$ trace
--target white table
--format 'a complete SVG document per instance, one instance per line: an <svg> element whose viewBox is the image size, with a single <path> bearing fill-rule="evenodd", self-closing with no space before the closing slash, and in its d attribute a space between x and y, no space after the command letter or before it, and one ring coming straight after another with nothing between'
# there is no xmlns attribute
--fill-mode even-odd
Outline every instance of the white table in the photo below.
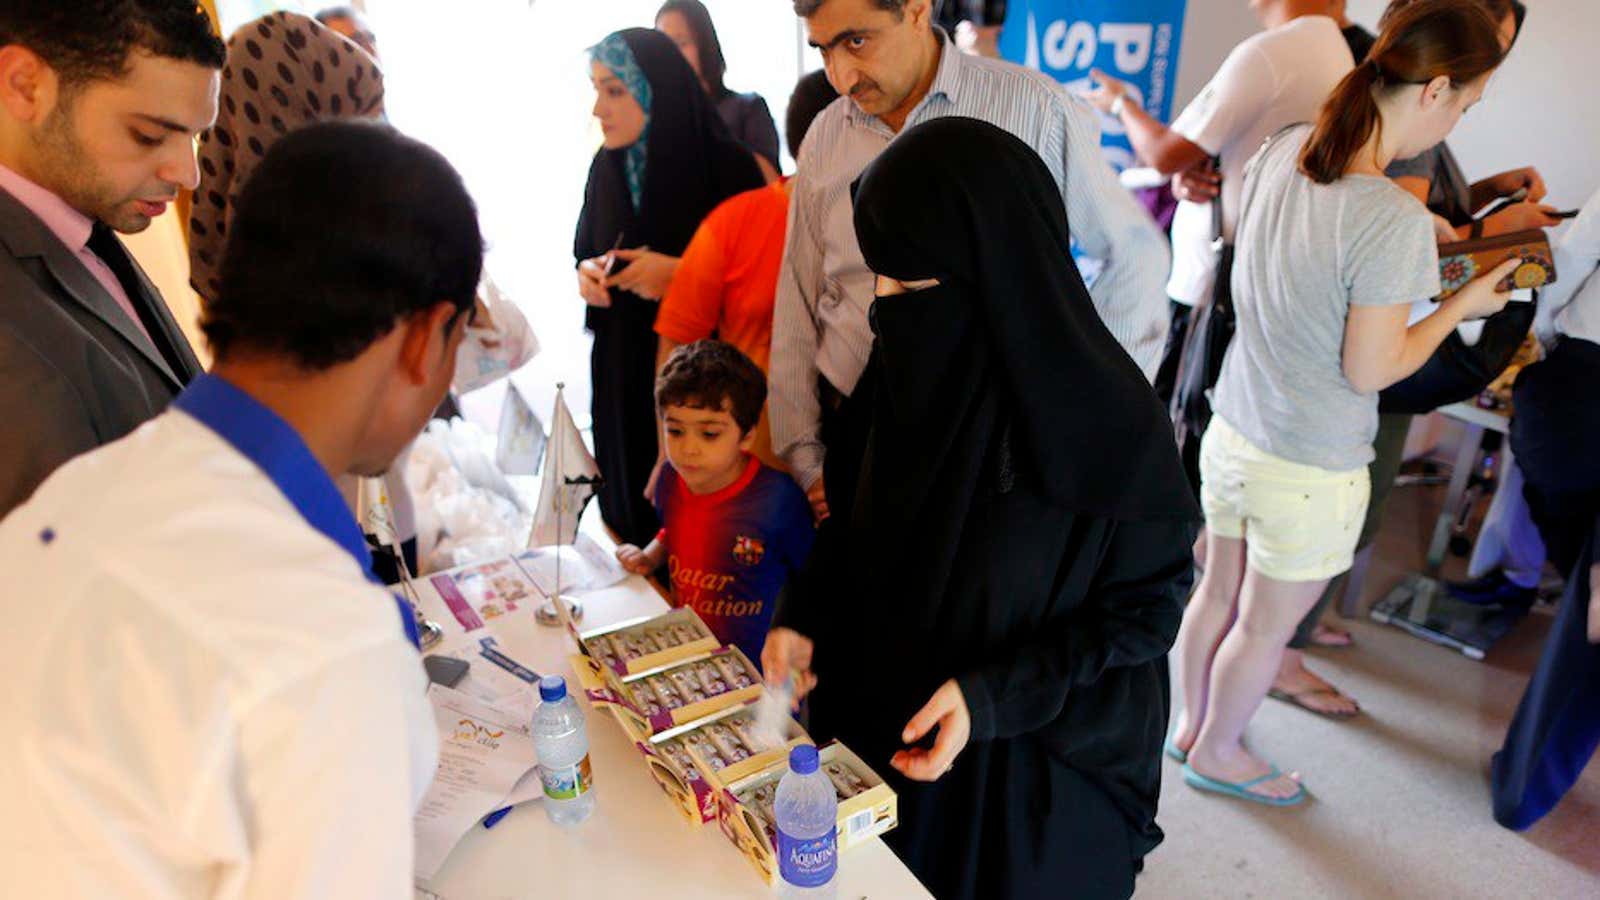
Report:
<svg viewBox="0 0 1600 900"><path fill-rule="evenodd" d="M697 829L686 823L648 773L645 764L609 714L586 709L598 806L590 819L571 831L550 824L537 801L516 808L491 830L475 825L425 888L447 900L522 898L753 898L771 898L772 892L712 821ZM840 854L839 899L932 897L879 838ZM525 607L473 633L493 635L509 656L541 673L574 677L567 657L576 650L564 630L536 625L531 608ZM633 575L616 587L585 596L583 630L666 611L667 605L646 580ZM425 615L444 627L447 641L463 632L424 577L417 582Z"/></svg>

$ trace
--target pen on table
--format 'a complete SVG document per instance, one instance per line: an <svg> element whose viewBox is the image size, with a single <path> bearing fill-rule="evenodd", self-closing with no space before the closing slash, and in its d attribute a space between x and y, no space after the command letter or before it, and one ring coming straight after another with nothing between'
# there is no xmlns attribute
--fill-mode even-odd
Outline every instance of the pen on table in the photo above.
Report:
<svg viewBox="0 0 1600 900"><path fill-rule="evenodd" d="M514 808L509 806L492 812L483 819L483 827L487 829L492 828L502 820Z"/></svg>

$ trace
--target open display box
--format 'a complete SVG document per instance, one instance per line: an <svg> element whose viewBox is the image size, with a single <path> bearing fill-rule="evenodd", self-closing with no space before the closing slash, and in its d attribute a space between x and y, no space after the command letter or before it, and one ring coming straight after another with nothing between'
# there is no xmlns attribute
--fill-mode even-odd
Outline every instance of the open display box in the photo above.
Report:
<svg viewBox="0 0 1600 900"><path fill-rule="evenodd" d="M897 826L897 795L883 780L854 753L842 744L834 742L819 748L820 767L834 783L839 800L837 823L837 848L841 853ZM771 811L778 781L787 770L787 759L730 782L718 792L718 820L722 830L768 884L776 883L778 870L775 828Z"/></svg>
<svg viewBox="0 0 1600 900"><path fill-rule="evenodd" d="M616 714L630 719L632 730L651 737L756 699L764 690L757 667L737 648L728 646L624 677L597 660L579 653L570 659L591 704L608 706Z"/></svg>
<svg viewBox="0 0 1600 900"><path fill-rule="evenodd" d="M569 631L585 656L623 678L655 670L717 650L721 644L692 609L683 606L660 616L637 619L581 633L569 623Z"/></svg>
<svg viewBox="0 0 1600 900"><path fill-rule="evenodd" d="M717 791L750 774L785 762L790 747L811 741L793 719L787 720L783 746L764 751L753 751L748 748L756 741L741 737L754 723L756 701L751 701L681 727L653 735L640 732L634 719L617 713L616 719L646 761L653 777L687 820L696 825L717 820L718 814Z"/></svg>
<svg viewBox="0 0 1600 900"><path fill-rule="evenodd" d="M720 647L691 609L676 609L666 614L582 633L570 630L582 652L570 657L579 683L592 706L608 710L640 753L655 780L690 825L714 821L769 885L778 877L771 804L778 781L788 769L788 750L811 740L797 722L786 718L782 745L762 752L751 732L764 688L758 668L736 647ZM897 798L893 790L854 753L836 741L818 749L822 772L829 774L839 799L837 847L841 852L891 830L897 823Z"/></svg>

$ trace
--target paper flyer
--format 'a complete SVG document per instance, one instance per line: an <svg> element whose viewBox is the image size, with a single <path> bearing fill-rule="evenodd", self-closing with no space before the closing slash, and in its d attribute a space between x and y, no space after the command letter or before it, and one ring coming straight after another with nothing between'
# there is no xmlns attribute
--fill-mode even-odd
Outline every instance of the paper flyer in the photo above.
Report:
<svg viewBox="0 0 1600 900"><path fill-rule="evenodd" d="M463 660L470 665L467 674L453 686L454 690L492 707L509 719L508 725L525 734L529 732L532 715L537 705L536 678L529 680L531 672L506 656L494 638L469 635L455 638L441 645L430 654Z"/></svg>
<svg viewBox="0 0 1600 900"><path fill-rule="evenodd" d="M427 695L433 707L440 741L438 770L414 818L415 846L414 877L425 880L433 877L461 838L487 814L505 806L517 791L535 769L536 757L531 739L506 712L488 706L459 691L432 684Z"/></svg>
<svg viewBox="0 0 1600 900"><path fill-rule="evenodd" d="M430 580L451 613L463 629L470 632L483 627L487 622L516 611L519 606L539 600L536 585L515 562L508 558L432 576Z"/></svg>

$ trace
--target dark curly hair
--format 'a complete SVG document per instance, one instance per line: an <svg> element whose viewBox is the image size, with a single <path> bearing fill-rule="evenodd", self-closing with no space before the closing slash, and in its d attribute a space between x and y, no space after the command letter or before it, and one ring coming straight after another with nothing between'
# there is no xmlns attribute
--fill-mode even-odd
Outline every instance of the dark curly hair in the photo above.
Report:
<svg viewBox="0 0 1600 900"><path fill-rule="evenodd" d="M758 424L767 394L766 376L746 355L727 343L708 339L677 347L668 358L656 380L655 395L658 412L670 406L719 411L726 407L743 434L748 434Z"/></svg>
<svg viewBox="0 0 1600 900"><path fill-rule="evenodd" d="M472 309L482 266L483 244L475 206L459 175L439 152L383 123L335 120L296 130L274 144L249 180L237 202L222 264L218 298L207 305L201 325L219 360L241 351L288 357L307 370L323 370L356 357L405 319L447 301L457 306L457 318Z"/></svg>
<svg viewBox="0 0 1600 900"><path fill-rule="evenodd" d="M138 48L159 57L195 63L215 70L224 67L226 47L213 30L210 18L196 0L0 0L0 45L22 45L35 53L55 70L64 87L70 89L94 80L114 80L128 73L130 52Z"/></svg>

